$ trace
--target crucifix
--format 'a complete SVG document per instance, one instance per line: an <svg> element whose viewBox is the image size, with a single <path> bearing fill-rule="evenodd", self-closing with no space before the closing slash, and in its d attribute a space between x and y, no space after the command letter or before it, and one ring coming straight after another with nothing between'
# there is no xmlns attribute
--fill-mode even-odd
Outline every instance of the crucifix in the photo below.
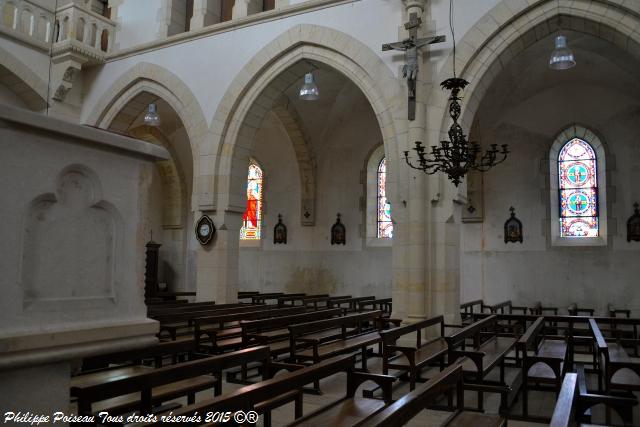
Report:
<svg viewBox="0 0 640 427"><path fill-rule="evenodd" d="M405 23L404 27L409 33L409 38L403 40L398 42L383 44L382 51L395 50L404 51L406 64L402 67L403 77L407 79L408 93L408 120L415 120L416 82L419 68L418 65L418 50L427 45L444 42L447 38L444 36L434 36L422 38L418 38L418 29L422 22L421 18L415 13L411 13L409 22Z"/></svg>

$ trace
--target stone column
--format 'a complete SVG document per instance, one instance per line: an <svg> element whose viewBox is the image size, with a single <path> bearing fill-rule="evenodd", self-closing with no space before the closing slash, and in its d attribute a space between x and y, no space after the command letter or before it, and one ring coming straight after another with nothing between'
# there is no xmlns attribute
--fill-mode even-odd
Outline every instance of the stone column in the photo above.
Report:
<svg viewBox="0 0 640 427"><path fill-rule="evenodd" d="M162 0L162 5L158 13L159 31L158 38L165 38L169 36L185 32L186 14L186 0Z"/></svg>
<svg viewBox="0 0 640 427"><path fill-rule="evenodd" d="M195 30L220 22L221 18L220 14L221 10L221 0L194 0L193 13L193 17L191 18L190 29Z"/></svg>
<svg viewBox="0 0 640 427"><path fill-rule="evenodd" d="M258 0L236 0L232 12L232 19L237 19L242 18L255 13L262 11L262 2Z"/></svg>
<svg viewBox="0 0 640 427"><path fill-rule="evenodd" d="M123 18L120 12L120 7L124 2L124 0L108 0L108 6L111 10L111 17L110 19L116 23L116 29L112 35L110 42L113 49L119 49L119 44L117 38L117 34L118 34L123 22ZM100 29L99 33L96 37L96 47L100 46L100 42L102 31L102 29Z"/></svg>
<svg viewBox="0 0 640 427"><path fill-rule="evenodd" d="M200 247L197 252L197 301L216 301L216 303L229 303L237 301L238 281L238 271L239 235L242 218L242 212L229 211L210 215L217 229L216 235L208 247Z"/></svg>
<svg viewBox="0 0 640 427"><path fill-rule="evenodd" d="M290 4L289 0L275 0L275 9L279 9L287 6Z"/></svg>
<svg viewBox="0 0 640 427"><path fill-rule="evenodd" d="M411 169L402 163L399 167L405 168L407 183L407 214L405 223L399 237L406 241L396 243L402 247L397 256L394 252L394 265L401 264L403 268L397 269L395 273L393 294L395 315L410 322L425 318L428 314L425 302L427 280L426 253L426 241L427 237L426 220L426 212L429 204L427 198L426 184L427 178L421 171ZM421 55L419 61L419 73L416 85L416 119L408 122L408 131L405 150L411 150L415 141L425 141L426 115L425 102L427 90L425 86L426 72ZM405 21L408 21L411 13L415 13L422 18L425 6L425 0L411 1L405 2L406 10ZM409 37L408 33L402 26L399 35L401 39ZM402 81L406 89L406 81Z"/></svg>

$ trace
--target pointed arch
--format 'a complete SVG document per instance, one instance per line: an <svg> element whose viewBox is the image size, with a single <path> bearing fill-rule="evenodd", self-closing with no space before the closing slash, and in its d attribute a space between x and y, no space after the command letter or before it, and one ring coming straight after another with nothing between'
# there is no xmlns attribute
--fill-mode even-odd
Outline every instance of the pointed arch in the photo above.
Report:
<svg viewBox="0 0 640 427"><path fill-rule="evenodd" d="M143 62L134 66L109 87L85 120L89 124L104 128L109 127L116 116L130 101L143 92L151 93L161 98L170 105L182 121L190 141L193 166L193 184L194 192L198 191L198 182L200 163L200 149L207 134L207 123L199 103L188 87L175 75L166 69L154 64Z"/></svg>
<svg viewBox="0 0 640 427"><path fill-rule="evenodd" d="M216 148L208 148L206 152L215 152L216 175L209 178L210 194L216 194L217 198L212 197L207 207L223 211L243 212L244 208L241 191L244 173L253 142L253 135L259 126L266 112L270 110L284 88L303 77L308 69L299 62L305 59L320 62L337 70L351 80L363 93L371 105L381 129L385 150L392 161L399 158L394 117L400 117L403 106L402 87L391 71L378 55L360 42L346 34L330 28L315 25L301 24L290 29L263 48L237 75L219 105L211 124L210 133L216 137L210 142L218 144ZM340 51L325 45L326 40L336 40L331 46L341 46ZM397 182L392 178L389 182Z"/></svg>
<svg viewBox="0 0 640 427"><path fill-rule="evenodd" d="M549 185L551 232L551 245L556 246L601 246L607 244L608 223L607 194L607 151L601 138L594 132L583 126L575 124L562 130L555 139L549 151ZM572 144L576 144L576 153L567 153ZM573 179L577 174L581 177ZM567 184L574 181L574 185ZM576 174L574 169L579 169ZM572 156L566 154L578 154Z"/></svg>

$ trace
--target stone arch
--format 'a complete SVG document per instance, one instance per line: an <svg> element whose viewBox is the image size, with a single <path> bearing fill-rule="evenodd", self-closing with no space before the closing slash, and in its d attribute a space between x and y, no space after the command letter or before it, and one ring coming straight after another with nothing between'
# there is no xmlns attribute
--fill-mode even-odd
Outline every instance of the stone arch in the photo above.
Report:
<svg viewBox="0 0 640 427"><path fill-rule="evenodd" d="M163 186L167 190L163 192L163 228L168 229L178 229L184 227L186 218L184 214L187 203L187 198L184 173L180 166L175 160L177 157L173 147L162 133L157 128L144 125L129 130L128 134L136 138L144 140L163 147L171 153L171 158L166 160L158 160L156 162Z"/></svg>
<svg viewBox="0 0 640 427"><path fill-rule="evenodd" d="M275 104L272 110L281 122L287 132L292 143L297 160L300 178L301 192L301 204L300 219L302 225L311 226L315 224L316 177L316 171L312 153L300 118L297 112L284 94Z"/></svg>
<svg viewBox="0 0 640 427"><path fill-rule="evenodd" d="M458 43L456 62L456 68L463 71L459 75L472 83L465 92L461 122L464 128L469 129L482 100L493 82L511 59L537 41L547 36L559 27L557 22L560 17L571 17L563 20L563 28L592 35L611 42L623 50L640 59L640 34L636 30L640 25L640 5L635 5L635 10L621 5L617 2L606 0L587 2L569 0L543 0L530 4L503 0L473 26ZM449 117L445 108L447 104L447 94L442 91L438 85L433 85L429 98L429 107L442 111L442 116L429 116L427 125L428 129L442 133L446 132ZM450 76L453 58L450 53L436 82L444 80Z"/></svg>
<svg viewBox="0 0 640 427"><path fill-rule="evenodd" d="M103 128L108 127L119 111L126 106L128 102L143 92L149 92L164 99L173 109L182 121L190 141L193 164L193 183L194 193L197 193L200 164L198 155L207 135L207 123L199 103L189 88L176 76L165 68L150 63L142 62L133 67L114 82L87 117L85 122Z"/></svg>
<svg viewBox="0 0 640 427"><path fill-rule="evenodd" d="M40 111L46 108L47 90L47 83L43 80L28 67L12 54L0 47L0 83L3 83L21 99L22 99L29 108L34 111Z"/></svg>
<svg viewBox="0 0 640 427"><path fill-rule="evenodd" d="M243 187L249 155L253 145L253 136L267 113L284 90L296 81L301 81L309 66L300 63L305 60L328 66L342 74L358 87L370 104L379 125L386 153L392 165L397 165L400 151L397 136L400 128L406 130L404 106L405 97L401 83L380 57L368 47L345 33L317 25L301 24L291 28L266 45L239 71L219 104L210 126L210 136L207 140L212 146L202 148L202 163L211 163L216 166L209 175L201 174L200 210L216 210L216 220L220 225L216 246L200 252L198 261L198 300L232 301L236 299L238 264L238 242L237 235L244 206ZM391 196L395 197L397 181L394 175L397 171L392 168L389 183Z"/></svg>
<svg viewBox="0 0 640 427"><path fill-rule="evenodd" d="M252 135L266 113L280 94L279 90L302 78L307 71L307 67L294 67L296 63L304 59L317 61L331 67L345 75L361 90L371 105L380 126L386 153L394 165L399 153L396 138L396 124L393 120L400 114L403 97L400 83L380 57L360 42L346 34L329 28L315 25L301 24L290 29L268 44L239 72L221 101L211 124L210 131L218 142L218 148L205 150L216 154L212 160L216 163L216 176L208 176L208 207L228 211L241 212L243 204L239 197L243 173L248 153L252 145ZM334 47L327 47L328 40Z"/></svg>

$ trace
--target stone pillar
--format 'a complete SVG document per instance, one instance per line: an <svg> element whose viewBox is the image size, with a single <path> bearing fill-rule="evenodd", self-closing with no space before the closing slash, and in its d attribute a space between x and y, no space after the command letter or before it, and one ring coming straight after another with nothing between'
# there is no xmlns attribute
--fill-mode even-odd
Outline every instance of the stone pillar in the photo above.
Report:
<svg viewBox="0 0 640 427"><path fill-rule="evenodd" d="M290 4L289 0L275 0L275 9L279 9L287 6Z"/></svg>
<svg viewBox="0 0 640 427"><path fill-rule="evenodd" d="M209 214L217 229L216 235L211 243L206 247L200 246L197 252L197 301L216 301L216 303L231 303L237 301L238 281L238 271L239 235L242 219L242 212L234 212L228 211L215 215Z"/></svg>
<svg viewBox="0 0 640 427"><path fill-rule="evenodd" d="M259 0L236 0L233 8L232 15L232 19L237 19L245 17L252 14L257 13L262 11L262 2Z"/></svg>
<svg viewBox="0 0 640 427"><path fill-rule="evenodd" d="M428 314L425 298L427 286L426 242L427 242L426 214L429 204L427 198L426 184L427 178L421 171L411 169L403 164L398 167L406 168L407 190L407 214L403 230L398 233L404 242L393 242L403 249L394 251L394 265L401 263L403 268L396 269L394 281L393 297L394 301L394 315L410 322L425 318ZM416 119L408 122L408 131L405 150L411 150L415 141L424 141L426 125L426 71L421 55L419 61L419 73L416 85ZM420 17L424 16L425 0L419 1L406 1L406 22L411 13L415 13ZM399 37L403 39L409 37L408 32L401 26ZM403 85L406 91L406 82L403 78Z"/></svg>
<svg viewBox="0 0 640 427"><path fill-rule="evenodd" d="M119 49L119 44L117 38L118 33L121 28L123 22L123 18L120 12L120 7L124 2L124 0L108 0L108 6L111 10L111 17L110 19L116 23L116 29L111 36L110 43L112 45L112 49ZM96 47L100 46L100 41L102 30L100 30L96 38Z"/></svg>
<svg viewBox="0 0 640 427"><path fill-rule="evenodd" d="M193 13L193 17L191 18L190 29L195 30L220 22L221 18L220 14L221 10L221 0L194 0Z"/></svg>
<svg viewBox="0 0 640 427"><path fill-rule="evenodd" d="M162 38L185 32L186 26L186 0L162 0L162 5L158 13L158 21L160 22L159 29L159 37Z"/></svg>

